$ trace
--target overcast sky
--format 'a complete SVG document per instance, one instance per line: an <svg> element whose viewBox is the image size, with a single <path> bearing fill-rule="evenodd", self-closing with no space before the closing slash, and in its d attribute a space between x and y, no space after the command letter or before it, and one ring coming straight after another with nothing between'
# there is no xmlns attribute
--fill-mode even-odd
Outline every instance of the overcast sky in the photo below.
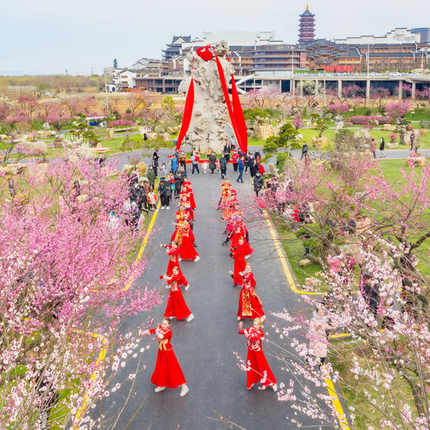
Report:
<svg viewBox="0 0 430 430"><path fill-rule="evenodd" d="M292 0L82 0L1 0L2 22L0 28L0 74L10 74L25 73L34 74L65 73L66 69L73 74L102 73L103 67L112 66L113 59L117 58L119 66L127 67L141 57L161 58L161 50L171 41L173 34L197 36L204 30L208 32L233 31L275 31L275 37L287 43L297 43L298 29L298 16L306 9L306 1ZM430 0L311 0L308 7L316 16L316 37L329 39L371 34L379 36L396 27L430 27Z"/></svg>

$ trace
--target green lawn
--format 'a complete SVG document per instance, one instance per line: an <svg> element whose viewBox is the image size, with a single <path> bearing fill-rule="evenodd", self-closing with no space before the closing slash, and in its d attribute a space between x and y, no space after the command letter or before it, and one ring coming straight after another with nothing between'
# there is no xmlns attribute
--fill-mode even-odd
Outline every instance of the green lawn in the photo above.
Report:
<svg viewBox="0 0 430 430"><path fill-rule="evenodd" d="M315 276L315 274L321 271L321 267L315 264L305 267L300 267L299 262L303 259L304 251L303 243L301 239L296 237L295 233L289 230L280 222L274 221L276 227L284 248L286 254L292 268L298 284L303 285L306 279ZM392 183L397 182L400 186L405 183L400 171L408 169L405 164L405 160L390 160L384 159L378 162L386 179ZM429 241L425 241L419 249L420 258L417 266L424 275L430 276L430 267L427 256L430 249L430 245ZM429 218L430 220L430 211Z"/></svg>
<svg viewBox="0 0 430 430"><path fill-rule="evenodd" d="M329 355L329 360L332 365L334 370L339 372L342 379L338 380L338 385L346 402L349 407L353 406L355 410L351 410L347 413L355 415L354 426L355 430L367 430L372 424L375 429L380 428L379 421L385 416L383 410L379 410L379 406L387 405L387 399L392 399L393 404L402 404L401 398L411 406L412 413L417 413L410 388L400 376L395 377L392 385L393 389L391 393L380 384L375 385L374 380L365 376L355 379L354 374L351 370L353 366L351 364L354 356L363 368L368 370L373 369L383 371L381 364L376 362L371 359L371 349L367 350L355 340L340 340L332 341L333 348ZM364 399L363 394L366 390L376 401L375 405ZM393 408L390 412L396 418L396 413Z"/></svg>
<svg viewBox="0 0 430 430"><path fill-rule="evenodd" d="M304 285L306 278L310 278L313 277L323 269L320 266L315 264L305 267L300 267L299 264L303 257L305 251L302 239L296 237L295 233L285 228L285 226L275 222L275 225L285 252L293 271L298 284L298 288L300 289L300 285Z"/></svg>
<svg viewBox="0 0 430 430"><path fill-rule="evenodd" d="M382 136L386 143L390 142L390 136L393 132L384 131L380 128L373 128L369 133L371 137L375 138L379 148L379 143ZM299 133L303 135L303 139L307 144L312 143L312 138L318 136L318 131L310 129L300 129ZM327 129L323 134L323 136L327 137L329 142L333 142L336 134L336 129ZM430 131L422 139L421 149L426 149L430 148ZM410 146L402 145L400 144L398 149L408 149ZM359 127L353 127L358 131L362 128ZM391 149L386 148L387 152ZM399 141L399 139L396 140Z"/></svg>

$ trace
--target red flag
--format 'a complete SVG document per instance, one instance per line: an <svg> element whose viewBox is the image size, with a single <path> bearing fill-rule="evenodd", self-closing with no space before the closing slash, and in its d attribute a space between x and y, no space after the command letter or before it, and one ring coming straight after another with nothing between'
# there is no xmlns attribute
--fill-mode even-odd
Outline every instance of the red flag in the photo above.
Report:
<svg viewBox="0 0 430 430"><path fill-rule="evenodd" d="M191 76L191 82L187 94L182 123L181 129L179 135L176 147L178 151L181 144L188 130L192 115L194 100L194 80Z"/></svg>

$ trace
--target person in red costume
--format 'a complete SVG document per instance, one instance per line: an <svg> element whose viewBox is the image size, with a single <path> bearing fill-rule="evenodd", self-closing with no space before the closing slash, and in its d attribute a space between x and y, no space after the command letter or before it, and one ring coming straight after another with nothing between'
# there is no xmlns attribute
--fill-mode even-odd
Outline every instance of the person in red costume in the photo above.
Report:
<svg viewBox="0 0 430 430"><path fill-rule="evenodd" d="M182 397L188 393L189 389L186 384L186 381L181 368L171 345L170 340L172 336L172 332L170 328L170 321L168 318L164 318L161 324L157 328L145 331L143 335L155 334L158 342L158 352L156 364L153 374L151 378L151 382L156 385L155 392L159 392L163 391L167 388L175 388L182 385L182 389L180 395Z"/></svg>
<svg viewBox="0 0 430 430"><path fill-rule="evenodd" d="M182 319L187 319L188 322L195 318L189 309L186 303L179 286L183 284L188 291L189 285L183 274L179 273L179 268L174 266L172 276L164 275L163 278L167 280L169 286L165 287L170 289L167 306L164 315L164 317L171 319L175 317L179 320Z"/></svg>
<svg viewBox="0 0 430 430"><path fill-rule="evenodd" d="M247 229L245 225L241 219L236 216L232 223L231 230L226 239L223 245L227 245L229 240L231 241L230 248L230 252L238 246L239 238L242 237L244 238L244 242L249 244L248 239L248 233Z"/></svg>
<svg viewBox="0 0 430 430"><path fill-rule="evenodd" d="M182 191L187 194L187 196L189 199L191 206L192 209L194 210L196 207L193 190L192 188L192 184L186 177L182 185L181 192L182 194Z"/></svg>
<svg viewBox="0 0 430 430"><path fill-rule="evenodd" d="M187 194L182 194L180 197L180 203L178 204L183 206L185 211L189 214L189 218L190 220L194 220L194 216L193 211L191 207L191 203L188 198Z"/></svg>
<svg viewBox="0 0 430 430"><path fill-rule="evenodd" d="M240 237L238 242L238 246L231 251L231 256L234 260L234 272L230 271L229 273L233 279L233 286L242 285L242 277L240 273L245 271L246 265L245 259L254 252L248 243L245 243L244 238Z"/></svg>
<svg viewBox="0 0 430 430"><path fill-rule="evenodd" d="M217 210L223 210L227 207L225 207L226 200L229 194L229 191L231 187L231 185L228 179L229 178L225 178L225 182L221 185L222 187L222 192L220 200L217 207Z"/></svg>
<svg viewBox="0 0 430 430"><path fill-rule="evenodd" d="M254 318L253 328L243 329L243 323L239 322L239 327L238 334L245 335L248 340L248 351L246 364L247 376L247 389L250 390L255 383L261 382L261 389L263 390L270 385L274 391L277 391L277 381L268 363L262 348L262 342L264 339L264 334L261 328L262 322L260 318Z"/></svg>
<svg viewBox="0 0 430 430"><path fill-rule="evenodd" d="M171 276L173 273L173 268L178 266L180 274L182 274L182 272L180 268L178 260L180 251L178 242L174 240L173 242L172 240L171 246L162 244L159 246L166 248L166 253L169 257L169 261L166 273L167 276Z"/></svg>
<svg viewBox="0 0 430 430"><path fill-rule="evenodd" d="M237 315L237 319L239 320L247 318L253 319L259 317L264 321L265 317L265 312L264 314L262 303L260 299L255 292L254 287L256 286L256 282L253 275L251 271L251 266L248 262L246 265L245 271L240 273L242 277L242 288L240 292L239 299L239 303Z"/></svg>
<svg viewBox="0 0 430 430"><path fill-rule="evenodd" d="M227 196L224 201L223 204L225 211L221 219L221 220L226 221L230 221L231 218L236 209L236 205L238 204L237 199L237 193L234 189L230 189L228 190L227 191Z"/></svg>
<svg viewBox="0 0 430 430"><path fill-rule="evenodd" d="M194 247L195 237L188 221L186 220L180 225L178 227L181 231L182 241L180 247L180 258L184 260L194 260L196 263L200 258Z"/></svg>

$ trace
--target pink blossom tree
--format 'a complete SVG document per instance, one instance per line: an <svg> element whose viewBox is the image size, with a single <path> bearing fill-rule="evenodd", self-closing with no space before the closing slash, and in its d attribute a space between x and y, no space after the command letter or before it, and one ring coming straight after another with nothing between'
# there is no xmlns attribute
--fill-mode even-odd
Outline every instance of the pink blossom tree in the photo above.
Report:
<svg viewBox="0 0 430 430"><path fill-rule="evenodd" d="M327 110L331 113L335 115L342 115L348 111L349 110L349 106L345 103L344 103L338 102L340 103L334 103L327 106Z"/></svg>
<svg viewBox="0 0 430 430"><path fill-rule="evenodd" d="M297 237L307 236L312 243L311 260L321 265L321 273L316 275L313 283L302 287L313 293L329 292L325 297L305 296L304 305L324 309L332 330L344 334L337 340L319 339L328 346L331 363L319 371L309 345L312 335L309 331L309 313L298 311L277 313L270 321L283 340L272 341L278 344L287 338L293 350L278 353L285 367L289 369L289 384L281 386L280 400L293 402L297 405L299 394L306 393L305 400L297 407L300 411L319 419L334 428L342 428L338 421L346 420L353 424L356 416L360 415L368 428L395 429L427 429L430 425L430 413L427 400L430 375L430 358L428 354L429 330L430 278L423 268L428 264L428 248L424 245L430 237L428 222L430 167L424 166L419 173L412 168L400 172L402 181L393 183L386 179L379 167L372 164L365 153L346 148L342 156L322 166L312 165L304 169L299 166L287 168L284 176L288 177L287 198L289 205L305 215L297 233ZM314 392L328 380L338 383L338 396L345 398L350 411L345 417L339 417L329 397ZM266 205L275 223L284 225L287 218L280 211L278 204L271 194L266 194ZM332 265L333 255L340 260L337 266ZM342 389L353 394L344 397ZM307 331L307 339L302 336Z"/></svg>
<svg viewBox="0 0 430 430"><path fill-rule="evenodd" d="M0 298L0 400L2 411L0 418L0 428L40 428L41 417L52 407L58 412L49 424L78 428L83 425L92 428L94 424L87 412L96 401L119 388L108 384L133 356L141 355L144 349L141 344L142 328L121 335L119 328L123 318L144 311L148 311L162 299L156 291L135 283L146 267L145 259L135 260L135 248L145 232L132 230L122 205L128 197L128 182L125 176L115 176L115 164L110 162L101 169L90 159L67 152L65 159L46 164L30 164L24 173L11 180L1 176L0 201L0 276L2 293ZM94 360L100 351L109 352L104 359ZM58 402L51 404L55 393L60 395ZM131 381L139 369L133 369L130 375Z"/></svg>
<svg viewBox="0 0 430 430"><path fill-rule="evenodd" d="M299 130L299 128L301 128L305 126L305 124L302 119L302 117L300 113L296 113L293 117L291 121L291 124L296 128L294 129Z"/></svg>
<svg viewBox="0 0 430 430"><path fill-rule="evenodd" d="M400 102L396 103L390 103L386 105L385 110L386 114L391 117L391 118L396 119L403 117L407 112L411 110L412 107L410 103L404 102Z"/></svg>

